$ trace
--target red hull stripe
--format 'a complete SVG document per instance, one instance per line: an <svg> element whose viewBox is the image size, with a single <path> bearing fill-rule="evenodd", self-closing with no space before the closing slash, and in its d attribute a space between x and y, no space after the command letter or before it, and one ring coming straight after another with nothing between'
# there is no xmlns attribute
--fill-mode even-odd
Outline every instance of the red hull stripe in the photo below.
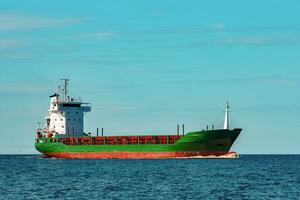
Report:
<svg viewBox="0 0 300 200"><path fill-rule="evenodd" d="M50 157L65 158L73 158L94 159L148 159L169 158L178 158L205 157L229 157L234 156L237 154L234 152L204 152L206 153L200 152L127 152L124 151L120 152L55 152L43 153L46 155Z"/></svg>

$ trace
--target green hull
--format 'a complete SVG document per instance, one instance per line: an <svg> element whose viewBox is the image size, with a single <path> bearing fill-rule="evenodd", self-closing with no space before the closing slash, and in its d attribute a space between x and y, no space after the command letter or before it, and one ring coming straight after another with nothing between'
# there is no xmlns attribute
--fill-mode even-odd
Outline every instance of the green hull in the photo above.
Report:
<svg viewBox="0 0 300 200"><path fill-rule="evenodd" d="M203 131L191 132L183 136L174 144L136 144L114 145L110 145L106 144L102 145L66 145L62 143L56 142L51 142L51 138L37 139L35 145L36 149L40 152L46 155L53 156L62 154L66 155L69 153L76 155L76 153L80 153L80 155L84 155L84 153L94 153L90 155L97 155L101 158L100 154L114 152L123 152L123 154L132 152L139 153L137 152L143 153L160 152L159 156L160 155L168 155L163 153L172 152L174 156L179 155L174 153L188 152L189 154L181 154L186 156L193 152L201 153L220 154L228 153L232 145L241 132L241 129L235 129L233 130L215 130Z"/></svg>

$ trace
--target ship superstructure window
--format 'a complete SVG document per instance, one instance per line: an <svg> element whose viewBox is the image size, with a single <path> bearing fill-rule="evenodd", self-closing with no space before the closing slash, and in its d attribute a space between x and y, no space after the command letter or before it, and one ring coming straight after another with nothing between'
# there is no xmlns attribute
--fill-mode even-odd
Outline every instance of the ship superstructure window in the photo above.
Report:
<svg viewBox="0 0 300 200"><path fill-rule="evenodd" d="M69 121L70 121L69 117L68 120Z"/></svg>
<svg viewBox="0 0 300 200"><path fill-rule="evenodd" d="M74 104L69 103L65 103L61 105L64 107L80 107L80 104L76 104L72 103Z"/></svg>
<svg viewBox="0 0 300 200"><path fill-rule="evenodd" d="M60 120L63 121L62 117Z"/></svg>
<svg viewBox="0 0 300 200"><path fill-rule="evenodd" d="M75 113L78 114L78 112Z"/></svg>

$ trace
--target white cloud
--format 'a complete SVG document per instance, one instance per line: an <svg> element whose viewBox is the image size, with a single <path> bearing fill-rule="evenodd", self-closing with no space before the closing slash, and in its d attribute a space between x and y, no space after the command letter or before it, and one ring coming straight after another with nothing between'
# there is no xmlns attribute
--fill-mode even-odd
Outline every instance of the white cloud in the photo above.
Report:
<svg viewBox="0 0 300 200"><path fill-rule="evenodd" d="M268 42L269 38L263 37L242 37L240 38L227 38L219 40L216 41L216 44L225 45L243 44L260 44Z"/></svg>
<svg viewBox="0 0 300 200"><path fill-rule="evenodd" d="M271 35L251 36L244 36L232 38L228 38L220 39L212 41L213 44L218 45L292 45L299 44L300 40L300 38L298 34L297 35L289 34L282 34L280 35Z"/></svg>
<svg viewBox="0 0 300 200"><path fill-rule="evenodd" d="M0 93L18 94L38 94L42 93L43 94L48 92L48 91L44 85L39 85L27 82L23 82L19 83L0 83Z"/></svg>
<svg viewBox="0 0 300 200"><path fill-rule="evenodd" d="M84 34L86 35L95 37L99 39L110 39L108 38L114 37L120 35L120 33L116 32L97 32L93 33Z"/></svg>
<svg viewBox="0 0 300 200"><path fill-rule="evenodd" d="M0 38L0 50L2 48L11 47L17 45L17 41L13 39L10 39Z"/></svg>
<svg viewBox="0 0 300 200"><path fill-rule="evenodd" d="M31 16L26 15L17 13L4 13L0 14L0 30L12 30L16 29L37 28L43 28L60 26L64 25L78 22L84 20L81 18L57 18L59 17L53 18L49 17Z"/></svg>
<svg viewBox="0 0 300 200"><path fill-rule="evenodd" d="M217 24L213 24L211 27L212 30L224 30L225 28L225 24L223 23L215 23Z"/></svg>
<svg viewBox="0 0 300 200"><path fill-rule="evenodd" d="M163 10L151 10L149 13L150 16L160 17L165 16L168 14Z"/></svg>
<svg viewBox="0 0 300 200"><path fill-rule="evenodd" d="M194 27L174 28L168 28L154 29L150 29L126 31L125 30L121 31L112 31L94 32L83 34L85 36L91 36L95 37L99 39L107 39L118 36L123 35L132 36L136 37L137 36L154 35L167 34L172 34L185 33L183 32L190 33L205 32L209 31L214 32L225 30L225 24L220 22L221 23L216 23L208 26L200 27Z"/></svg>
<svg viewBox="0 0 300 200"><path fill-rule="evenodd" d="M260 80L262 83L271 85L275 85L283 87L292 87L294 86L296 81L298 80L296 79L286 79L276 78L278 79L274 78L273 79L271 78L268 78Z"/></svg>
<svg viewBox="0 0 300 200"><path fill-rule="evenodd" d="M181 80L170 82L164 82L162 83L169 84L176 84L174 85L181 84L223 84L221 85L228 84L252 84L254 83L262 85L270 85L278 87L293 87L298 84L299 84L300 79L298 78L288 78L272 76L268 77L260 76L262 77L247 77L231 78L227 77L226 79L212 79L192 80Z"/></svg>

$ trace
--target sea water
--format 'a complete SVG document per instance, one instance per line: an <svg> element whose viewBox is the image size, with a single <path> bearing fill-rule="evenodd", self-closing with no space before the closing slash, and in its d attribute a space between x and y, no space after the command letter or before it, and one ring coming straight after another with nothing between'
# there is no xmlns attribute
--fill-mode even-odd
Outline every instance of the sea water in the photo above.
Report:
<svg viewBox="0 0 300 200"><path fill-rule="evenodd" d="M177 199L294 199L300 199L300 155L243 155L238 159L174 159L152 160L114 160L108 159L100 160L76 159L72 160L44 158L40 155L0 155L0 199L124 199L151 199L155 200L166 199L170 200Z"/></svg>

